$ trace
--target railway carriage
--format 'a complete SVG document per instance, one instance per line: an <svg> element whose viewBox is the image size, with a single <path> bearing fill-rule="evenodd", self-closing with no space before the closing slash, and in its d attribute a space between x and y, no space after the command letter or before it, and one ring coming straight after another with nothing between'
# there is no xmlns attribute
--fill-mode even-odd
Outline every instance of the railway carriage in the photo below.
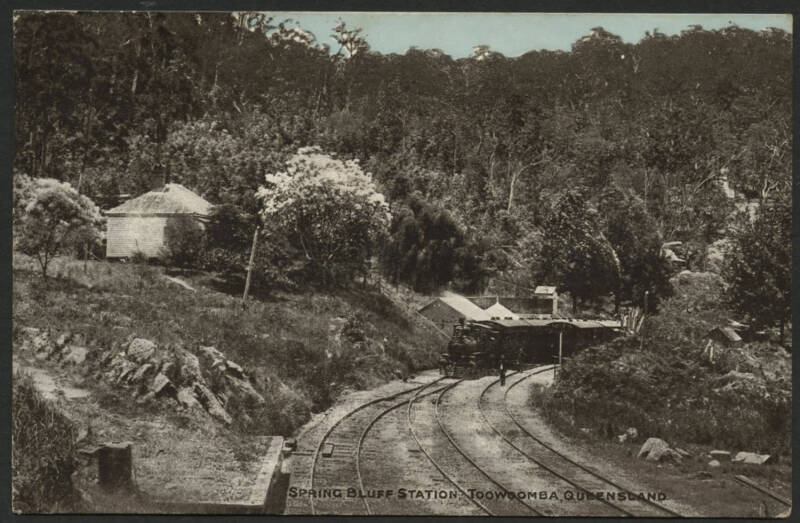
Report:
<svg viewBox="0 0 800 523"><path fill-rule="evenodd" d="M497 372L502 357L507 369L517 369L526 364L545 364L554 363L560 352L562 357L568 357L582 348L608 340L619 331L620 325L617 321L552 318L548 319L532 319L470 321L455 326L446 352L442 354L439 363L441 373L448 376L477 377Z"/></svg>

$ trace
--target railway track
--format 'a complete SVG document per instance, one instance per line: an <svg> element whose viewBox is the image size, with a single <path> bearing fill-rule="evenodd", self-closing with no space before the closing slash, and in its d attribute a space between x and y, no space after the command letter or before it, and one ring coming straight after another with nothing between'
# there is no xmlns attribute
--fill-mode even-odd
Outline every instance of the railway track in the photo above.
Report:
<svg viewBox="0 0 800 523"><path fill-rule="evenodd" d="M499 383L499 379L492 382L482 391L478 403L478 409L487 425L520 454L551 474L571 485L588 496L592 493L607 492L622 493L626 495L624 501L612 500L602 497L598 500L617 511L617 515L637 517L681 517L680 514L656 501L640 497L614 481L575 461L552 447L525 428L508 408L508 392L524 381L538 374L550 370L550 367L523 375L502 392L502 398L495 398L494 405L502 404L502 408L484 409L489 394L500 395L491 390Z"/></svg>
<svg viewBox="0 0 800 523"><path fill-rule="evenodd" d="M458 444L447 431L441 419L439 407L442 396L465 380L460 380L441 389L433 402L433 408L428 405L420 404L415 412L416 397L410 401L407 409L409 426L413 437L424 454L443 476L467 499L485 515L526 516L540 516L544 514L522 499L515 497L486 497L478 499L469 492L478 492L497 491L508 492L505 487L475 462ZM420 424L428 428L428 432L423 435L415 427L416 417L425 419L428 423ZM431 445L426 448L423 439L430 441Z"/></svg>
<svg viewBox="0 0 800 523"><path fill-rule="evenodd" d="M770 503L762 500L759 510L758 517L775 517L779 518L788 517L791 513L792 501L771 490L760 485L746 476L738 474L733 477L740 483L764 496Z"/></svg>
<svg viewBox="0 0 800 523"><path fill-rule="evenodd" d="M392 414L398 409L411 402L438 393L447 386L441 387L430 390L423 393L422 391L434 384L441 382L444 378L443 378L416 390L412 398L397 403L385 409L375 416L362 432L357 448L355 460L358 477L359 488L364 492L368 491L367 487L363 478L362 467L362 451L369 432L373 430L378 422L388 415ZM365 497L364 503L367 513L371 515L376 513L369 501L370 497ZM404 423L409 431L411 431L411 426ZM372 463L373 468L379 466L378 463ZM380 503L381 498L377 498L375 503ZM423 511L423 514L429 514L429 511ZM404 512L402 515L411 515ZM383 480L378 483L384 483ZM393 484L392 487L398 486Z"/></svg>
<svg viewBox="0 0 800 523"><path fill-rule="evenodd" d="M378 514L429 515L437 512L450 515L552 516L573 515L640 517L684 517L673 509L639 494L562 453L523 425L522 418L510 408L509 393L528 379L553 369L549 366L522 373L510 373L507 377L517 376L506 389L498 387L499 378L487 384L474 382L465 384L461 396L453 390L466 380L443 377L422 385L364 403L349 412L327 429L314 449L307 483L316 494L309 498L311 514L369 515ZM554 504L546 500L530 503L536 497L514 496L522 484L527 486L525 477L533 480L529 490L536 490L535 483L549 485L552 491L581 493L574 504ZM398 491L399 486L449 493L449 498L431 504L431 498L398 504L395 500L371 494L375 492ZM778 510L763 503L765 514L790 509L792 502L738 475L737 480L780 504ZM468 435L473 426L491 428L491 434L479 427L474 442ZM333 491L354 491L358 494L330 495ZM485 496L489 492L507 492L508 496ZM396 447L386 451L386 439ZM487 441L491 449L483 451Z"/></svg>
<svg viewBox="0 0 800 523"><path fill-rule="evenodd" d="M421 390L441 382L444 378L440 378L434 382L370 401L361 405L348 413L331 426L325 433L316 447L313 455L309 483L316 494L309 498L311 514L372 514L367 498L361 495L365 490L359 462L361 447L371 427L387 413L405 404ZM357 484L359 489L354 496L348 495L348 489L352 489ZM427 394L433 394L441 389L437 389ZM322 454L328 455L323 459L319 459ZM378 413L374 414L377 407Z"/></svg>

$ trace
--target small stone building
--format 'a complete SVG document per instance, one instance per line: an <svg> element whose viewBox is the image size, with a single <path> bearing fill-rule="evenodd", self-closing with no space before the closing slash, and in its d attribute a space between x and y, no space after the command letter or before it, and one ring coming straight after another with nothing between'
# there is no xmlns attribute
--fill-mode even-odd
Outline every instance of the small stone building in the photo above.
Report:
<svg viewBox="0 0 800 523"><path fill-rule="evenodd" d="M107 219L107 233L106 256L110 258L119 258L130 257L139 252L150 258L159 257L162 253L165 246L165 229L169 220L177 218L189 218L195 220L199 227L203 227L203 220L209 216L213 205L200 196L180 184L170 183L132 199L104 213Z"/></svg>

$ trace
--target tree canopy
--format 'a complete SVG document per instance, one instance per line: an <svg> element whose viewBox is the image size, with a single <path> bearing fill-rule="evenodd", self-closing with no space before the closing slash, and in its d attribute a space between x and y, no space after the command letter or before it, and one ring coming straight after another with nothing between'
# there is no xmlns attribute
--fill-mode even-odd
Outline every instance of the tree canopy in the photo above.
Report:
<svg viewBox="0 0 800 523"><path fill-rule="evenodd" d="M413 265L429 291L448 284L479 291L498 288L499 282L541 278L528 284L567 284L571 271L598 276L572 289L583 301L607 292L636 303L645 290L661 293L666 271L654 254L655 243L681 241L689 269L705 270L705 249L726 236L725 225L734 207L746 198L766 205L791 189L791 35L774 28L758 32L733 26L711 31L695 25L672 37L654 30L637 43L627 43L601 27L594 28L567 52L540 50L509 58L480 46L473 57L455 59L437 50L411 48L401 55L374 52L360 30L341 23L331 29L338 47L331 50L295 24L258 13L180 13L18 12L14 21L15 172L65 181L97 202L112 202L121 193L140 193L162 179L182 183L215 203L233 205L251 217L279 201L253 197L268 175L281 172L303 147L317 146L346 172L355 160L373 175L374 189L398 209L386 249L417 248L415 258L401 259L386 275L415 284L401 274ZM437 240L406 201L416 192L433 210ZM562 199L566 188L586 188L560 215L552 203ZM289 242L302 250L308 231ZM576 247L565 248L558 238L579 239ZM725 195L722 182L737 196ZM617 196L603 196L613 186Z"/></svg>

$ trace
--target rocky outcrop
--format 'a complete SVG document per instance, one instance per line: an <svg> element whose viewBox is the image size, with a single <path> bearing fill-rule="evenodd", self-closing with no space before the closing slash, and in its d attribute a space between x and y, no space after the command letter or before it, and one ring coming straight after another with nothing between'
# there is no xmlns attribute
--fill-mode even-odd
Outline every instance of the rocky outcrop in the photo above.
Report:
<svg viewBox="0 0 800 523"><path fill-rule="evenodd" d="M132 389L138 403L144 403L156 399L172 400L175 408L191 413L206 413L213 418L227 425L233 423L233 418L226 408L233 400L238 406L255 407L265 405L265 399L254 387L244 369L236 363L226 358L222 352L212 346L199 346L196 354L182 347L160 346L150 340L142 338L131 338L113 349L90 349L75 343L84 341L65 332L54 337L46 331L33 328L22 328L17 330L15 346L41 360L48 360L61 365L88 366L92 372L112 387L124 387ZM244 412L236 412L237 415L245 416ZM89 356L96 351L96 357Z"/></svg>

